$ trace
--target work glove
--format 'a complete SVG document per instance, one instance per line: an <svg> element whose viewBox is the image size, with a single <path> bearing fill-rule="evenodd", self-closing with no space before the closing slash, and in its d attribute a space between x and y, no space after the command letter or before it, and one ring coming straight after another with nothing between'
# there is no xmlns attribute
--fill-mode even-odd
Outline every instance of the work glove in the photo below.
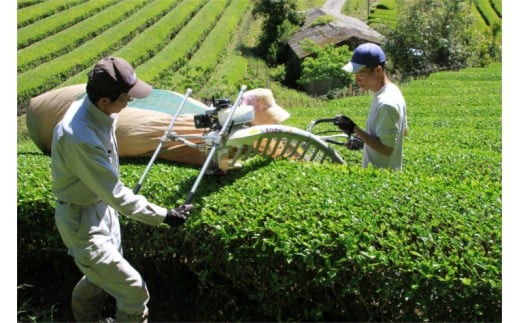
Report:
<svg viewBox="0 0 520 323"><path fill-rule="evenodd" d="M353 136L348 140L347 144L347 148L350 150L359 150L363 148L364 143L361 138L360 138L357 136Z"/></svg>
<svg viewBox="0 0 520 323"><path fill-rule="evenodd" d="M190 213L194 208L193 204L184 204L177 208L168 210L167 213L164 223L168 224L171 227L177 227L183 224L186 220Z"/></svg>
<svg viewBox="0 0 520 323"><path fill-rule="evenodd" d="M343 115L339 115L335 117L334 121L334 125L338 126L342 131L350 135L354 132L354 128L356 125L350 118Z"/></svg>

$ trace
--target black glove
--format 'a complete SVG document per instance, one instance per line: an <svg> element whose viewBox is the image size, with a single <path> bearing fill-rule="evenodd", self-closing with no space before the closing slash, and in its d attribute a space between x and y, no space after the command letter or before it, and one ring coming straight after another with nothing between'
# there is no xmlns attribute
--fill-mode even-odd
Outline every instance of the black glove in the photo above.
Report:
<svg viewBox="0 0 520 323"><path fill-rule="evenodd" d="M364 143L361 138L360 138L357 136L353 136L348 140L347 144L347 148L351 150L359 150L363 148Z"/></svg>
<svg viewBox="0 0 520 323"><path fill-rule="evenodd" d="M190 213L194 208L193 204L184 204L177 208L168 210L167 213L164 223L168 224L171 227L177 227L183 224L186 220Z"/></svg>
<svg viewBox="0 0 520 323"><path fill-rule="evenodd" d="M334 125L338 126L341 130L350 135L354 132L354 128L356 125L350 118L343 115L339 115L335 117L334 121Z"/></svg>

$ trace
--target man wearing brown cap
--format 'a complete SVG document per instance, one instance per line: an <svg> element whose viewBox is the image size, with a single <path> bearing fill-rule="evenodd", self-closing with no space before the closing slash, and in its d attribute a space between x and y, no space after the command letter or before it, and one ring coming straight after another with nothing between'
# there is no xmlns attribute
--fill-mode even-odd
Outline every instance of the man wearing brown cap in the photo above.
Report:
<svg viewBox="0 0 520 323"><path fill-rule="evenodd" d="M169 210L149 202L145 197L135 194L120 181L118 153L115 131L118 114L132 98L142 98L150 94L152 86L138 79L132 66L122 58L108 57L100 60L89 74L87 86L87 96L82 100L72 104L54 131L51 153L52 159L53 192L57 198L55 217L57 228L64 243L79 269L84 274L73 290L71 303L74 316L77 321L97 321L101 319L101 312L106 294L113 296L117 304L116 320L127 322L147 322L149 294L145 283L138 272L126 261L122 254L120 227L118 217L119 213L150 225L158 225L164 222L175 227L183 224L194 205L184 205L178 208Z"/></svg>

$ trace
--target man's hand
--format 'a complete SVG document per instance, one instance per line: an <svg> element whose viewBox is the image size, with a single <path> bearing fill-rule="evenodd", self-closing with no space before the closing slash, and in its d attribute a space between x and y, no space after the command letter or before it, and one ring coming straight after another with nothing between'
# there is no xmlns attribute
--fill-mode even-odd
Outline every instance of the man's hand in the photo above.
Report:
<svg viewBox="0 0 520 323"><path fill-rule="evenodd" d="M172 227L177 227L183 224L186 220L190 213L194 208L193 204L184 204L177 208L168 210L167 213L164 223L165 223Z"/></svg>
<svg viewBox="0 0 520 323"><path fill-rule="evenodd" d="M354 135L348 140L347 145L348 149L353 150L359 150L363 148L364 144L364 142L358 136Z"/></svg>
<svg viewBox="0 0 520 323"><path fill-rule="evenodd" d="M334 121L334 125L338 126L341 130L350 135L354 132L354 128L356 125L350 118L343 115L339 115L335 117Z"/></svg>

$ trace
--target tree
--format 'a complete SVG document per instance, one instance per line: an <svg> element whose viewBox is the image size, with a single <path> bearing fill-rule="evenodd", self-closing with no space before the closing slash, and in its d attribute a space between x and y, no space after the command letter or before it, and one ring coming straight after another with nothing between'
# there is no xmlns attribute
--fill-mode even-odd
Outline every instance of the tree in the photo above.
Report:
<svg viewBox="0 0 520 323"><path fill-rule="evenodd" d="M301 85L305 85L314 81L332 79L338 80L338 86L347 86L353 83L352 75L342 70L342 68L350 59L352 54L347 45L337 47L332 44L328 44L322 47L311 40L306 39L300 43L303 50L313 55L311 55L306 57L302 64L302 74L297 83Z"/></svg>
<svg viewBox="0 0 520 323"><path fill-rule="evenodd" d="M265 58L267 63L272 66L278 64L284 49L290 36L295 30L299 26L303 24L304 18L301 14L297 12L296 0L256 0L253 12L254 17L263 17L262 34L259 40L258 49L261 55Z"/></svg>
<svg viewBox="0 0 520 323"><path fill-rule="evenodd" d="M430 71L438 67L459 68L474 65L487 61L482 37L478 35L475 23L467 0L411 0L405 1L401 0L397 26L388 36L384 47L387 54L393 64L393 68L405 74L422 71Z"/></svg>

